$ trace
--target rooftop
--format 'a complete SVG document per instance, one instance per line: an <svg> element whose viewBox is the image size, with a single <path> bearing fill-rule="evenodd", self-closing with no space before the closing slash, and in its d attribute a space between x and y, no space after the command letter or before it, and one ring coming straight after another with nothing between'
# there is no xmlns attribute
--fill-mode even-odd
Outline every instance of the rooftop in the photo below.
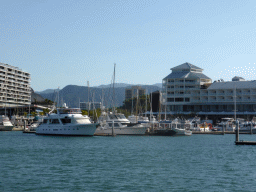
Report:
<svg viewBox="0 0 256 192"><path fill-rule="evenodd" d="M204 70L190 63L186 62L187 63L184 63L175 67L171 68L171 70L175 70L179 69L177 70L182 69L180 70L185 69L192 69L199 70L203 71Z"/></svg>
<svg viewBox="0 0 256 192"><path fill-rule="evenodd" d="M255 88L256 90L256 80L251 80L253 81L234 81L218 82L213 82L209 88L207 89L236 89L234 88L238 89L242 89L246 88L250 89L251 88Z"/></svg>
<svg viewBox="0 0 256 192"><path fill-rule="evenodd" d="M188 72L172 72L172 73L165 77L164 79L180 78L196 79L210 79L210 78L202 73Z"/></svg>

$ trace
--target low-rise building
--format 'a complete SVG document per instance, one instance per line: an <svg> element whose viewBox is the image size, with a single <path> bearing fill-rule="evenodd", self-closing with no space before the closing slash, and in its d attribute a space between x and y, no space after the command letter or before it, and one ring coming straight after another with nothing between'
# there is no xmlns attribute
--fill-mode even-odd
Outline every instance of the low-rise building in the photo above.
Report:
<svg viewBox="0 0 256 192"><path fill-rule="evenodd" d="M256 80L246 81L244 78L235 76L231 81L227 81L219 80L212 83L211 79L202 73L203 69L189 63L185 63L171 69L172 73L163 79L163 104L167 105L167 111L170 113L179 113L188 114L193 113L207 115L232 115L236 109L236 115L252 115L256 114Z"/></svg>

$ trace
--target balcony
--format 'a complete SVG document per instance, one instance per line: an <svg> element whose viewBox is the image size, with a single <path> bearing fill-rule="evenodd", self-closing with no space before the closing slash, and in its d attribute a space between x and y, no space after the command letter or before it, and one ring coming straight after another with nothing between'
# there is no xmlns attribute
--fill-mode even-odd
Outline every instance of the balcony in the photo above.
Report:
<svg viewBox="0 0 256 192"><path fill-rule="evenodd" d="M216 94L216 92L208 92L208 95L211 96L215 96Z"/></svg>
<svg viewBox="0 0 256 192"><path fill-rule="evenodd" d="M184 90L184 88L175 88L175 90Z"/></svg>
<svg viewBox="0 0 256 192"><path fill-rule="evenodd" d="M227 92L224 94L228 96L233 96L234 94L235 93Z"/></svg>
<svg viewBox="0 0 256 192"><path fill-rule="evenodd" d="M243 95L250 95L250 92L245 91L244 90Z"/></svg>
<svg viewBox="0 0 256 192"><path fill-rule="evenodd" d="M199 95L204 96L208 96L208 93L202 93Z"/></svg>
<svg viewBox="0 0 256 192"><path fill-rule="evenodd" d="M186 85L194 85L199 84L199 82L185 82Z"/></svg>
<svg viewBox="0 0 256 192"><path fill-rule="evenodd" d="M200 102L200 99L191 99L191 102Z"/></svg>
<svg viewBox="0 0 256 192"><path fill-rule="evenodd" d="M7 74L15 74L15 71L8 71Z"/></svg>

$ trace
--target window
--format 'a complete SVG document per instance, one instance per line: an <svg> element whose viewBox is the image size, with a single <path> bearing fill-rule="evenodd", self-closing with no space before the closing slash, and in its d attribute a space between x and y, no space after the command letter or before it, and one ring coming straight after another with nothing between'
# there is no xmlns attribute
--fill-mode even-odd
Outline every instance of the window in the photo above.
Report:
<svg viewBox="0 0 256 192"><path fill-rule="evenodd" d="M174 102L174 98L167 98L167 101L170 102Z"/></svg>
<svg viewBox="0 0 256 192"><path fill-rule="evenodd" d="M61 119L61 121L63 124L70 123L71 123L71 119L69 118L65 118Z"/></svg>
<svg viewBox="0 0 256 192"><path fill-rule="evenodd" d="M185 102L190 102L190 98L185 98Z"/></svg>
<svg viewBox="0 0 256 192"><path fill-rule="evenodd" d="M183 102L184 100L184 98L175 98L175 102Z"/></svg>
<svg viewBox="0 0 256 192"><path fill-rule="evenodd" d="M59 120L57 119L52 119L50 123L55 124L59 124Z"/></svg>
<svg viewBox="0 0 256 192"><path fill-rule="evenodd" d="M44 119L43 122L45 124L47 124L48 120L49 119Z"/></svg>

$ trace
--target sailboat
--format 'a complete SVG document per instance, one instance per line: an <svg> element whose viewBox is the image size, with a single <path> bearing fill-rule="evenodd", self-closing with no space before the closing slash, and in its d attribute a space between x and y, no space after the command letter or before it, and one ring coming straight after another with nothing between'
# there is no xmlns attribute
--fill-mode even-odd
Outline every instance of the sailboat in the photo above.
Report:
<svg viewBox="0 0 256 192"><path fill-rule="evenodd" d="M113 108L112 112L106 112L104 110L98 120L99 126L96 130L94 134L105 134L109 135L113 134L118 135L144 135L149 125L145 124L132 123L121 113L117 113L114 106L115 94L114 90L115 76L115 66L117 65L114 65L113 85Z"/></svg>

